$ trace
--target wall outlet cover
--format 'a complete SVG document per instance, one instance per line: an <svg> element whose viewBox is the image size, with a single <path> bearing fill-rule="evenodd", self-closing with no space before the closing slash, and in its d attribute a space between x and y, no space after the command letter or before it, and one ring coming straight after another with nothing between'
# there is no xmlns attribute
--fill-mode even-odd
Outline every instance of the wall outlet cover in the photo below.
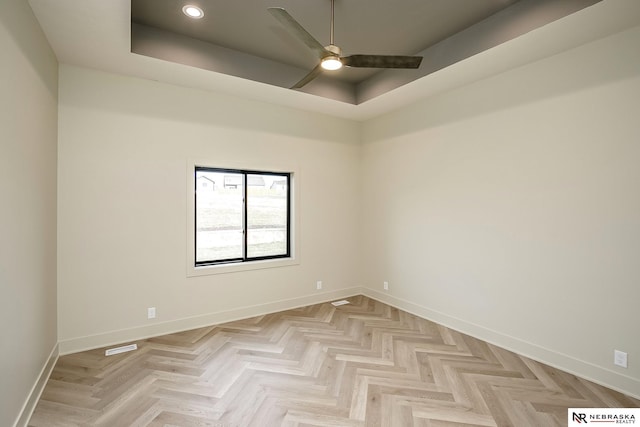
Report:
<svg viewBox="0 0 640 427"><path fill-rule="evenodd" d="M627 358L627 353L618 350L614 350L614 364L621 367L626 368L628 367Z"/></svg>

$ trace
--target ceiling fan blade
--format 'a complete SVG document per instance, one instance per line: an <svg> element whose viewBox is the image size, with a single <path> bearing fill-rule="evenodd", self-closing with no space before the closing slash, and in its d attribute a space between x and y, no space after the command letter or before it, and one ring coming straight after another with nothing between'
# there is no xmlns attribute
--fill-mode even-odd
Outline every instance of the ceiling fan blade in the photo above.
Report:
<svg viewBox="0 0 640 427"><path fill-rule="evenodd" d="M319 42L298 23L285 9L281 8L272 7L267 9L286 29L301 41L321 58L327 55L327 52L322 44Z"/></svg>
<svg viewBox="0 0 640 427"><path fill-rule="evenodd" d="M357 54L341 58L343 65L351 67L368 68L391 68L414 69L419 68L422 58L421 56L404 56L382 55L361 55Z"/></svg>
<svg viewBox="0 0 640 427"><path fill-rule="evenodd" d="M304 86L320 75L323 69L322 68L320 64L319 64L304 77L301 80L291 87L291 89L296 89L300 88Z"/></svg>

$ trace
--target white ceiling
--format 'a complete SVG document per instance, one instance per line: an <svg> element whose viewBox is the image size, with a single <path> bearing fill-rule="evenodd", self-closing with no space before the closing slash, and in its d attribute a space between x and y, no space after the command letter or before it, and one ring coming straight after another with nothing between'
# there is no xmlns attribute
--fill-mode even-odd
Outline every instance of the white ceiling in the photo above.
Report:
<svg viewBox="0 0 640 427"><path fill-rule="evenodd" d="M336 0L336 15L358 24L350 24L351 32L336 28L336 41L344 40L357 53L414 54L421 41L412 35L422 20L444 8L441 19L455 21L454 36L422 49L427 63L427 72L409 79L384 72L369 78L359 87L363 94L357 104L339 99L342 95L296 91L254 78L191 64L178 63L173 60L131 53L131 0L28 0L60 62L189 87L202 89L362 121L372 118L437 93L546 57L599 38L640 24L640 0L604 0L592 5L596 0L521 0L489 19L466 30L460 37L459 30L471 21L514 2L505 0L395 0L391 2L376 0ZM245 0L251 11L237 8L241 1L235 0L234 18L226 17L222 32L214 41L221 48L251 56L264 50L272 63L303 71L310 59L299 56L300 48L278 31L269 14L260 15L269 6L283 6L311 32L319 31L318 39L329 15L322 17L320 11L328 7L328 0ZM255 38L252 27L264 24L283 45L264 48L261 36ZM443 24L427 30L434 33L429 44L448 36L445 24L430 16L429 22ZM458 22L452 16L457 9L473 3L477 9L457 15ZM390 28L374 36L368 32L382 23ZM369 48L371 39L380 50L373 51ZM468 48L480 38L484 37L482 44ZM491 32L486 29L502 26L500 32ZM441 61L450 52L458 52L451 58ZM321 90L332 91L331 82ZM223 4L216 0L205 0L211 4ZM404 45L403 51L388 51ZM420 19L408 19L414 12ZM456 7L446 9L445 2ZM150 0L159 3L169 0Z"/></svg>

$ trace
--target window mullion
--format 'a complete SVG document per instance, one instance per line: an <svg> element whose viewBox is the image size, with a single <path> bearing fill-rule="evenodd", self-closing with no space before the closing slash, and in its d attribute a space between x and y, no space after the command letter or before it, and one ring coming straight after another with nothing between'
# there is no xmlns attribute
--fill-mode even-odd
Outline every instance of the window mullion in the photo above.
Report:
<svg viewBox="0 0 640 427"><path fill-rule="evenodd" d="M243 231L243 260L247 261L248 251L248 232L247 228L248 224L247 209L248 202L247 198L248 194L247 187L248 187L247 182L247 174L245 171L243 174L243 192L244 190L243 199L243 225L242 223Z"/></svg>

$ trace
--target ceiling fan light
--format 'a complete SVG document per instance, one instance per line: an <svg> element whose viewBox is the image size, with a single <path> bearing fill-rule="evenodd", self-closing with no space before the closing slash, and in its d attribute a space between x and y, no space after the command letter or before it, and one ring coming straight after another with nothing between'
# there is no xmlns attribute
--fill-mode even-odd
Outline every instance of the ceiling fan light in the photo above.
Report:
<svg viewBox="0 0 640 427"><path fill-rule="evenodd" d="M196 6L192 5L185 5L182 9L183 13L187 16L194 19L199 19L203 17L204 13L202 9Z"/></svg>
<svg viewBox="0 0 640 427"><path fill-rule="evenodd" d="M324 58L321 63L321 67L326 70L330 70L331 71L341 69L343 64L342 63L338 57L329 56L329 57Z"/></svg>

